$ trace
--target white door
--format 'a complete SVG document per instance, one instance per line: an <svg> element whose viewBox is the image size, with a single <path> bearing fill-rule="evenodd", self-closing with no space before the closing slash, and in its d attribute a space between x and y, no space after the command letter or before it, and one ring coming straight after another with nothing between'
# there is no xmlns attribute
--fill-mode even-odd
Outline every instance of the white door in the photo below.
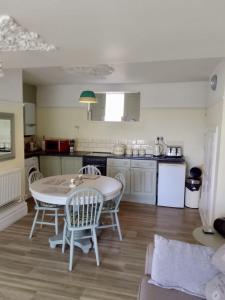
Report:
<svg viewBox="0 0 225 300"><path fill-rule="evenodd" d="M203 175L202 190L200 202L199 207L200 214L204 229L204 231L209 232L213 232L214 210L215 193L216 175L217 168L218 146L218 127L212 129L208 129L205 135L204 156L204 166Z"/></svg>

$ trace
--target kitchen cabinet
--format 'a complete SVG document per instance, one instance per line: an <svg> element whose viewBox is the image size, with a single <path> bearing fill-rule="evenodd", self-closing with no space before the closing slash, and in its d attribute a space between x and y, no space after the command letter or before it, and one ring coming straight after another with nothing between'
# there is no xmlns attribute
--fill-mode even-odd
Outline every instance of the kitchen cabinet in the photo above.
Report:
<svg viewBox="0 0 225 300"><path fill-rule="evenodd" d="M79 172L79 171L82 167L82 158L80 157L62 157L61 160L61 174L74 174Z"/></svg>
<svg viewBox="0 0 225 300"><path fill-rule="evenodd" d="M132 160L131 163L131 195L138 197L141 201L142 202L151 204L155 204L156 202L156 183L157 167L157 163L154 161L150 161Z"/></svg>
<svg viewBox="0 0 225 300"><path fill-rule="evenodd" d="M130 194L130 189L131 191L130 184L130 159L107 159L107 176L112 177L116 177L114 176L118 173L122 173L124 176L126 181L126 185L125 194Z"/></svg>
<svg viewBox="0 0 225 300"><path fill-rule="evenodd" d="M40 156L40 169L44 177L58 175L62 174L61 173L61 158L58 156Z"/></svg>
<svg viewBox="0 0 225 300"><path fill-rule="evenodd" d="M36 131L36 117L35 104L33 103L24 103L24 135L35 135Z"/></svg>

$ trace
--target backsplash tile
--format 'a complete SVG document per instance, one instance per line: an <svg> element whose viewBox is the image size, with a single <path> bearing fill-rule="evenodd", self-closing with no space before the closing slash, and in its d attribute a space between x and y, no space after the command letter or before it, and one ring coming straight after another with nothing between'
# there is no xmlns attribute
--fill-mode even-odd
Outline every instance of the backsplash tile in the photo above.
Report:
<svg viewBox="0 0 225 300"><path fill-rule="evenodd" d="M138 139L129 140L127 139L118 139L114 140L106 139L99 139L89 138L91 139L84 138L80 138L76 140L76 150L79 151L101 152L112 152L113 150L113 146L118 143L123 144L130 148L140 149L146 149L153 146L155 141L150 140ZM183 147L183 142L181 141L167 141L166 139L167 144L170 145L179 145Z"/></svg>

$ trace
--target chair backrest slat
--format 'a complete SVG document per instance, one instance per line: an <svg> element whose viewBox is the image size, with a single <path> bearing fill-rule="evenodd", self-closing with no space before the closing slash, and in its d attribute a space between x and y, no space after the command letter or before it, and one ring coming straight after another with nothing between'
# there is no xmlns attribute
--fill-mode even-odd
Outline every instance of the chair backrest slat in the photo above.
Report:
<svg viewBox="0 0 225 300"><path fill-rule="evenodd" d="M37 171L32 171L34 172L31 172L28 178L29 186L34 182L43 178L43 176L41 172Z"/></svg>
<svg viewBox="0 0 225 300"><path fill-rule="evenodd" d="M83 167L79 170L79 174L84 174L97 175L101 175L101 174L100 170L95 166L93 165L87 165Z"/></svg>
<svg viewBox="0 0 225 300"><path fill-rule="evenodd" d="M43 174L39 171L35 170L36 171L31 172L28 178L28 183L30 188L30 185L34 182L43 178ZM34 199L36 206L40 206L38 201L36 201L38 200L34 198Z"/></svg>
<svg viewBox="0 0 225 300"><path fill-rule="evenodd" d="M89 188L82 188L76 190L72 196L67 200L66 205L66 220L69 226L75 228L75 229L90 228L94 226L98 226L99 219L102 208L103 200L103 196L101 192L95 189Z"/></svg>
<svg viewBox="0 0 225 300"><path fill-rule="evenodd" d="M118 209L119 206L122 198L123 197L126 186L126 181L124 175L121 173L117 173L119 174L116 174L114 178L120 182L122 186L121 192L119 196L115 199L116 203L115 209Z"/></svg>

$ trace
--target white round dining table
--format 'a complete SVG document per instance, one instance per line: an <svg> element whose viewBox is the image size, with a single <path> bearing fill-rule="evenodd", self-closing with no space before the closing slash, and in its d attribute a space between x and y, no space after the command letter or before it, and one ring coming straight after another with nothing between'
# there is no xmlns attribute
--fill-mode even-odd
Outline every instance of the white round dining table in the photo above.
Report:
<svg viewBox="0 0 225 300"><path fill-rule="evenodd" d="M66 201L71 197L77 188L94 188L98 190L102 193L104 197L104 201L110 200L118 196L122 188L122 184L117 180L113 178L105 176L94 175L82 175L82 179L79 185L71 186L71 179L75 179L78 178L78 174L69 174L67 175L60 175L48 177L45 177L32 183L30 186L30 191L33 197L39 201L44 202L49 204L62 205L66 206ZM58 245L62 244L62 232L57 235L53 236L49 238L50 247L54 248ZM75 241L74 244L82 249L86 253L88 252L91 246L90 241L85 240Z"/></svg>

